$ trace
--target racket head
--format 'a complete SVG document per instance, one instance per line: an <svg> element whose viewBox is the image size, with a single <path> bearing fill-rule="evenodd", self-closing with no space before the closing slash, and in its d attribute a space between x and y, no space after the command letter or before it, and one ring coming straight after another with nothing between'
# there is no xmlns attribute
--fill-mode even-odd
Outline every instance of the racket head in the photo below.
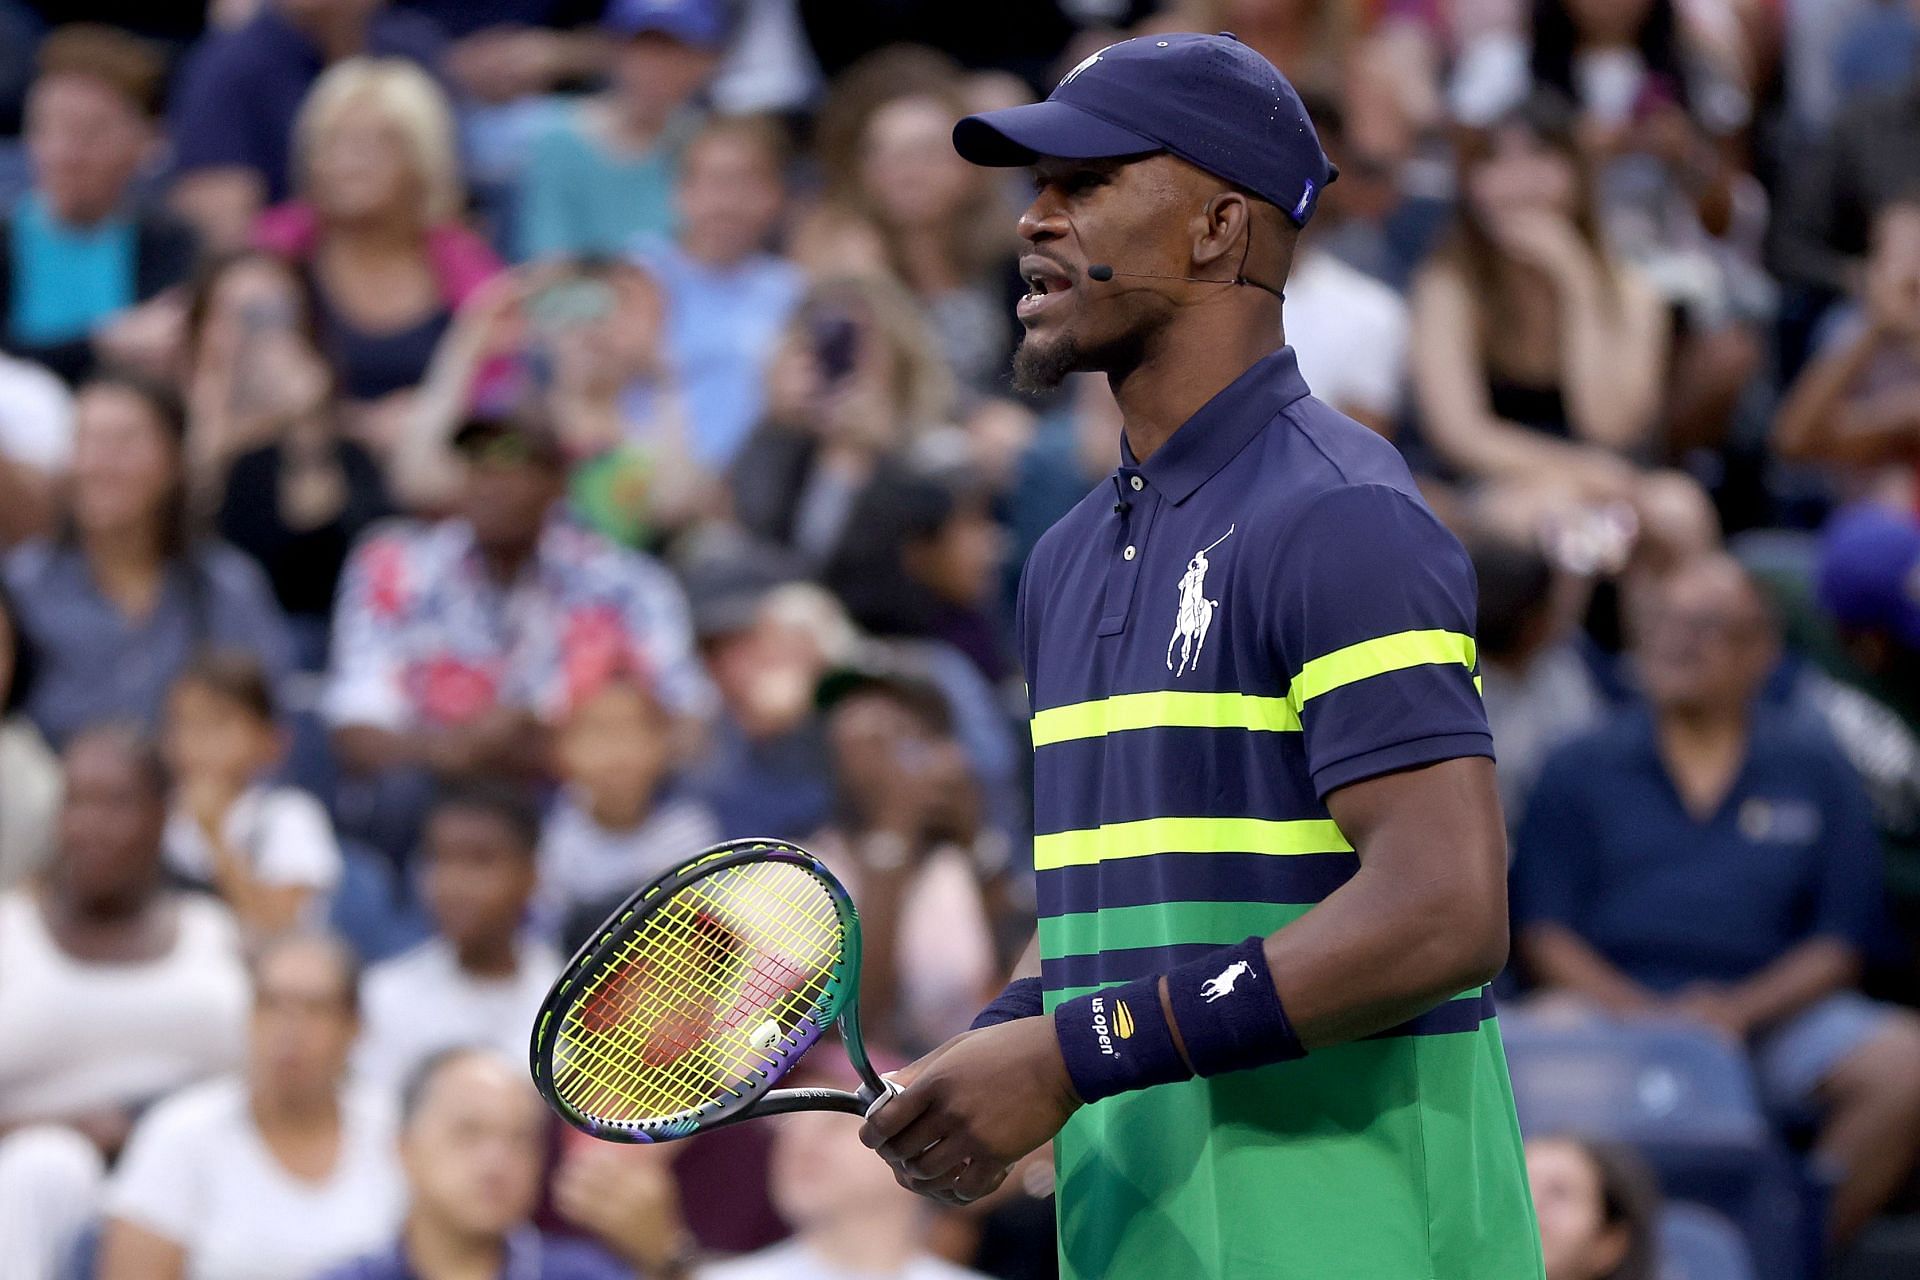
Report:
<svg viewBox="0 0 1920 1280"><path fill-rule="evenodd" d="M797 844L756 838L715 845L664 874L625 901L577 952L549 993L536 1019L531 1045L532 1074L544 1098L568 1123L596 1137L632 1144L677 1139L739 1117L766 1094L831 1025L852 1010L860 973L860 928L851 898L825 865Z"/></svg>

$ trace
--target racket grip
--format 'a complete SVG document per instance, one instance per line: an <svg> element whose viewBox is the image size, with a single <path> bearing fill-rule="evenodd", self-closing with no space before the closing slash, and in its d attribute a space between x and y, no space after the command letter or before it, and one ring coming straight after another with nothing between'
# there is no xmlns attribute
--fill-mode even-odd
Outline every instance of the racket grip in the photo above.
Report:
<svg viewBox="0 0 1920 1280"><path fill-rule="evenodd" d="M881 1079L882 1089L874 1095L864 1114L863 1119L870 1119L890 1101L904 1091L904 1086L898 1084L890 1078L883 1076ZM863 1088L861 1092L864 1097L867 1091Z"/></svg>

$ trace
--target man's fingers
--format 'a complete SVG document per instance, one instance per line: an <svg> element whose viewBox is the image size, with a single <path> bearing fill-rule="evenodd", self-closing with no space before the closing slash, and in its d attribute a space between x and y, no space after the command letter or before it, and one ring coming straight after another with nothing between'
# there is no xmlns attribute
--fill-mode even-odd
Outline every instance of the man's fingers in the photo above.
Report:
<svg viewBox="0 0 1920 1280"><path fill-rule="evenodd" d="M900 1092L891 1094L889 1099L870 1108L860 1131L861 1142L871 1149L879 1149L920 1118L932 1097L925 1091L916 1092L910 1088L903 1088ZM895 1073L894 1079L897 1083L900 1073Z"/></svg>
<svg viewBox="0 0 1920 1280"><path fill-rule="evenodd" d="M936 1144L949 1145L949 1153L963 1159L973 1153L971 1146L956 1133L950 1119L929 1106L910 1124L901 1129L879 1147L879 1152L890 1164L910 1172L915 1171L916 1165ZM910 1090L895 1105L913 1096Z"/></svg>
<svg viewBox="0 0 1920 1280"><path fill-rule="evenodd" d="M956 1140L948 1137L901 1164L901 1169L914 1183L931 1184L948 1182L968 1161L968 1157ZM917 1185L911 1189L922 1191L925 1187Z"/></svg>

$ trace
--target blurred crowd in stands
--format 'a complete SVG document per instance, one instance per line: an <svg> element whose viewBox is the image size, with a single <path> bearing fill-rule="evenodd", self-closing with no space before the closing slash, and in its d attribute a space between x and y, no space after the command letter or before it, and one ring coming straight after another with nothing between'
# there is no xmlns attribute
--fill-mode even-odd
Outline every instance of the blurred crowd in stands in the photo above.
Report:
<svg viewBox="0 0 1920 1280"><path fill-rule="evenodd" d="M1231 29L1293 78L1339 166L1288 281L1284 329L1316 394L1397 443L1480 570L1479 659L1513 841L1514 960L1503 1001L1550 1280L1920 1275L1920 5L1880 0L0 0L0 1278L30 1280L709 1276L716 1280L1054 1275L1046 1153L982 1206L943 1214L898 1190L841 1116L797 1116L652 1150L601 1145L550 1124L524 1068L531 1016L568 950L633 886L716 839L767 835L805 842L847 878L866 922L868 1035L902 1061L964 1028L1032 931L1024 694L1008 635L1012 586L1038 534L1117 465L1118 410L1097 376L1036 400L1009 388L1023 175L970 169L947 142L960 115L1035 98L1091 51L1133 32ZM1718 1071L1731 1129L1677 1098ZM1783 1199L1740 1181L1779 1161Z"/></svg>

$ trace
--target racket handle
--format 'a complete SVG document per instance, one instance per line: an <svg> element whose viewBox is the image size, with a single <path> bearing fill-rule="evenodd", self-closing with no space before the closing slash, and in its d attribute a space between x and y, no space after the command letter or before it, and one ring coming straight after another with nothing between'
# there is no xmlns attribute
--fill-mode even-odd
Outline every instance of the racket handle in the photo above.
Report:
<svg viewBox="0 0 1920 1280"><path fill-rule="evenodd" d="M882 1088L876 1092L863 1087L859 1095L865 1100L870 1099L863 1114L863 1119L870 1119L892 1099L904 1092L905 1087L886 1077L880 1077Z"/></svg>

